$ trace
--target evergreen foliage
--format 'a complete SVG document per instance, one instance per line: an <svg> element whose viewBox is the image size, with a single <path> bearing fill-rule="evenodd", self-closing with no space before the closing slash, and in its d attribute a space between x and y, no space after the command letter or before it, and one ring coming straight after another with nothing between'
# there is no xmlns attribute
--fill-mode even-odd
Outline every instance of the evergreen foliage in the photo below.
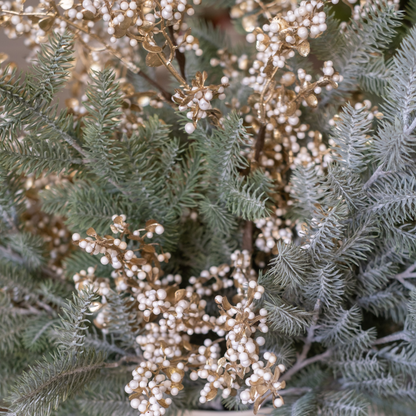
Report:
<svg viewBox="0 0 416 416"><path fill-rule="evenodd" d="M291 166L289 189L277 189L276 179L249 156L258 141L246 126L243 110L232 104L232 98L244 98L248 91L235 80L231 86L220 128L202 120L190 136L182 132L183 119L168 106L143 110L144 122L129 136L123 128L126 100L112 67L90 73L85 105L87 116L78 118L55 103L56 95L66 84L74 64L74 39L69 33L55 34L41 48L29 75L5 68L0 77L0 409L9 416L129 416L141 413L131 407L124 389L132 371L144 358L136 340L147 324L141 320L134 291L123 294L110 270L96 257L72 248L58 267L51 268L49 252L59 253L51 236L45 239L30 228L28 218L39 203L42 218L60 218L70 232L84 233L91 227L100 235L108 234L113 215L125 214L133 230L143 229L151 218L164 226L165 233L153 239L173 256L164 268L165 275L182 275L181 288L186 289L190 278L226 262L235 249L251 249L259 283L266 289L255 305L266 309L269 331L258 355L271 351L287 369L282 373L284 406L274 410L274 416L367 416L371 408L404 416L416 411L416 63L416 26L409 29L395 52L391 45L400 25L416 24L416 1L411 1L406 16L389 1L368 2L360 17L342 28L329 9L328 31L311 42L311 50L317 59L331 60L343 78L338 89L325 89L316 110L308 111L309 122L322 127L323 142L328 144L331 159L321 171L312 163ZM265 220L276 211L275 196L290 194L285 220L294 230L293 242L280 241L268 251L246 243L247 232L260 238L261 231L251 228L256 221ZM197 20L192 32L205 46L205 55L186 57L185 71L188 78L214 57L219 46L232 48L221 32ZM99 278L109 279L111 288L104 297L108 324L97 323L97 288L73 286L72 277L91 268ZM174 399L170 413L197 408L202 383L189 383ZM356 95L377 97L383 117L369 117L368 108L352 106ZM226 399L214 398L212 408L238 410L246 408L237 394ZM27 182L49 177L52 181L40 193L40 200L32 200ZM207 295L207 310L213 314L217 307L212 295ZM221 294L231 297L236 294L233 288L223 288ZM220 68L213 69L212 78L222 78ZM205 335L190 333L202 345ZM209 1L223 7L234 2ZM130 74L133 83L139 84L138 74ZM128 249L138 251L133 238ZM333 127L327 122L338 112Z"/></svg>

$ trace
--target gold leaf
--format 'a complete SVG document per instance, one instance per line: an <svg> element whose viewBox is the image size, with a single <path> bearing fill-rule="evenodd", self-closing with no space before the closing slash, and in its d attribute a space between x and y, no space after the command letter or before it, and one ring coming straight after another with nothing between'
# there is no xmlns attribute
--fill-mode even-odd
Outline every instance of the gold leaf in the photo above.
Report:
<svg viewBox="0 0 416 416"><path fill-rule="evenodd" d="M247 32L251 32L256 28L257 24L257 18L253 15L249 15L251 16L247 16L242 19L242 25L245 31Z"/></svg>
<svg viewBox="0 0 416 416"><path fill-rule="evenodd" d="M162 52L162 48L155 44L153 40L146 38L143 43L143 48L149 52L157 53L161 53Z"/></svg>
<svg viewBox="0 0 416 416"><path fill-rule="evenodd" d="M95 14L89 10L85 9L84 9L81 11L83 15L83 18L86 20L94 20L95 16Z"/></svg>
<svg viewBox="0 0 416 416"><path fill-rule="evenodd" d="M67 10L71 9L74 3L74 0L61 0L59 3L60 7L65 10Z"/></svg>
<svg viewBox="0 0 416 416"><path fill-rule="evenodd" d="M181 300L185 298L186 294L186 290L184 289L180 289L176 291L175 296L175 302L179 302Z"/></svg>
<svg viewBox="0 0 416 416"><path fill-rule="evenodd" d="M258 386L257 387L257 393L262 396L264 394L269 390L268 387L263 384Z"/></svg>
<svg viewBox="0 0 416 416"><path fill-rule="evenodd" d="M147 263L147 260L143 258L132 258L131 260L130 258L130 263L137 265L143 265Z"/></svg>
<svg viewBox="0 0 416 416"><path fill-rule="evenodd" d="M217 365L218 363L218 368L220 368L224 366L226 362L227 361L225 357L223 357L219 359Z"/></svg>
<svg viewBox="0 0 416 416"><path fill-rule="evenodd" d="M208 394L206 397L207 401L209 401L213 400L216 396L217 395L218 389L212 389Z"/></svg>
<svg viewBox="0 0 416 416"><path fill-rule="evenodd" d="M143 251L150 253L155 253L155 247L152 245L147 245L149 244L142 246Z"/></svg>
<svg viewBox="0 0 416 416"><path fill-rule="evenodd" d="M289 117L293 115L295 112L297 108L296 104L295 102L291 102L287 104L287 108L286 113L285 115Z"/></svg>
<svg viewBox="0 0 416 416"><path fill-rule="evenodd" d="M92 227L88 229L86 233L87 235L92 237L96 237L97 235L96 231L92 228Z"/></svg>
<svg viewBox="0 0 416 416"><path fill-rule="evenodd" d="M116 224L121 225L123 222L123 220L121 216L117 216L114 220L113 222Z"/></svg>
<svg viewBox="0 0 416 416"><path fill-rule="evenodd" d="M310 94L310 95L306 97L306 101L309 106L313 108L314 108L318 105L318 101L317 97L313 94Z"/></svg>
<svg viewBox="0 0 416 416"><path fill-rule="evenodd" d="M182 343L184 348L188 351L192 351L192 347L190 343L186 340L183 340Z"/></svg>
<svg viewBox="0 0 416 416"><path fill-rule="evenodd" d="M51 17L47 17L39 21L39 28L46 32L50 30L55 20L55 17L53 16Z"/></svg>
<svg viewBox="0 0 416 416"><path fill-rule="evenodd" d="M120 25L116 25L114 28L115 32L114 33L114 37L116 38L120 38L126 35L127 31L127 28L125 28Z"/></svg>
<svg viewBox="0 0 416 416"><path fill-rule="evenodd" d="M0 64L2 63L8 59L8 55L4 53L0 53Z"/></svg>
<svg viewBox="0 0 416 416"><path fill-rule="evenodd" d="M257 414L260 409L262 402L262 397L260 397L255 401L254 405L254 409L253 410L255 415Z"/></svg>
<svg viewBox="0 0 416 416"><path fill-rule="evenodd" d="M119 25L122 29L126 29L126 30L130 27L132 22L132 18L128 17L126 14L124 19Z"/></svg>
<svg viewBox="0 0 416 416"><path fill-rule="evenodd" d="M225 310L228 310L232 308L232 307L228 300L226 296L224 296L222 300L222 304Z"/></svg>
<svg viewBox="0 0 416 416"><path fill-rule="evenodd" d="M275 383L279 378L281 373L279 368L278 367L278 366L275 367L275 371L272 381L272 383Z"/></svg>
<svg viewBox="0 0 416 416"><path fill-rule="evenodd" d="M158 225L157 221L153 219L150 219L146 221L145 226L147 228L151 226L156 226Z"/></svg>
<svg viewBox="0 0 416 416"><path fill-rule="evenodd" d="M297 48L297 49L300 55L304 57L308 56L310 52L310 45L308 41L303 41Z"/></svg>
<svg viewBox="0 0 416 416"><path fill-rule="evenodd" d="M161 399L159 400L158 401L158 402L162 407L167 408L170 406L166 403L165 399Z"/></svg>

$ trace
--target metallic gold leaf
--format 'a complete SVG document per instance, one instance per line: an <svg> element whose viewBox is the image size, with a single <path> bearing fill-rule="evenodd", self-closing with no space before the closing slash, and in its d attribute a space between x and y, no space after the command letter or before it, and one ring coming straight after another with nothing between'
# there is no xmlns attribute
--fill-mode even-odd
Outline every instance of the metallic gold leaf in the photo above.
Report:
<svg viewBox="0 0 416 416"><path fill-rule="evenodd" d="M303 41L297 48L297 49L300 55L304 57L308 56L310 52L310 45L308 41Z"/></svg>
<svg viewBox="0 0 416 416"><path fill-rule="evenodd" d="M318 105L318 101L317 97L313 94L308 95L305 99L307 103L310 107L314 108Z"/></svg>
<svg viewBox="0 0 416 416"><path fill-rule="evenodd" d="M242 25L245 31L247 32L251 32L256 28L257 24L257 18L253 15L249 15L251 16L247 16L242 19Z"/></svg>
<svg viewBox="0 0 416 416"><path fill-rule="evenodd" d="M53 24L54 24L55 18L54 16L50 17L47 17L39 21L39 28L46 32L50 30Z"/></svg>
<svg viewBox="0 0 416 416"><path fill-rule="evenodd" d="M158 401L158 402L162 407L167 408L170 406L166 403L165 399L161 399L159 400Z"/></svg>
<svg viewBox="0 0 416 416"><path fill-rule="evenodd" d="M162 65L163 65L163 63L158 54L154 53L148 53L148 55L146 57L146 65L149 67L158 67Z"/></svg>
<svg viewBox="0 0 416 416"><path fill-rule="evenodd" d="M263 384L258 386L257 387L257 393L262 396L263 395L269 390L269 388Z"/></svg>
<svg viewBox="0 0 416 416"><path fill-rule="evenodd" d="M71 9L74 4L74 0L61 0L59 3L59 5L62 9L67 10Z"/></svg>
<svg viewBox="0 0 416 416"><path fill-rule="evenodd" d="M190 343L186 340L183 340L182 343L184 348L188 351L192 351L192 347Z"/></svg>
<svg viewBox="0 0 416 416"><path fill-rule="evenodd" d="M232 308L232 307L228 300L226 296L224 296L222 300L222 305L224 308L224 309L228 311L228 310Z"/></svg>
<svg viewBox="0 0 416 416"><path fill-rule="evenodd" d="M126 35L127 31L127 28L121 26L121 25L118 25L114 26L114 28L115 31L113 36L116 38L120 38Z"/></svg>
<svg viewBox="0 0 416 416"><path fill-rule="evenodd" d="M130 264L131 263L135 265L143 265L147 263L147 260L143 258L133 258L130 260Z"/></svg>
<svg viewBox="0 0 416 416"><path fill-rule="evenodd" d="M291 102L287 104L286 116L290 117L291 116L294 114L297 108L297 107L295 102Z"/></svg>
<svg viewBox="0 0 416 416"><path fill-rule="evenodd" d="M213 389L207 394L206 398L208 402L209 401L213 400L216 396L217 395L218 389Z"/></svg>
<svg viewBox="0 0 416 416"><path fill-rule="evenodd" d="M122 29L126 29L126 30L130 27L132 22L132 18L128 17L126 14L124 19L119 25Z"/></svg>
<svg viewBox="0 0 416 416"><path fill-rule="evenodd" d="M81 11L83 15L83 18L86 20L94 20L95 16L95 14L89 10L88 9L84 9Z"/></svg>
<svg viewBox="0 0 416 416"><path fill-rule="evenodd" d="M142 247L143 251L150 253L155 253L155 247L152 245L147 244Z"/></svg>
<svg viewBox="0 0 416 416"><path fill-rule="evenodd" d="M176 291L175 296L175 301L178 302L183 299L185 298L186 294L186 290L184 289L180 289Z"/></svg>
<svg viewBox="0 0 416 416"><path fill-rule="evenodd" d="M224 366L227 361L228 360L224 357L223 357L219 359L217 364L218 366L218 368L220 368Z"/></svg>
<svg viewBox="0 0 416 416"><path fill-rule="evenodd" d="M92 227L88 229L86 233L89 236L93 237L97 236L97 234L95 230Z"/></svg>
<svg viewBox="0 0 416 416"><path fill-rule="evenodd" d="M155 44L153 40L146 38L143 43L143 48L149 52L157 53L161 53L162 52L162 48Z"/></svg>

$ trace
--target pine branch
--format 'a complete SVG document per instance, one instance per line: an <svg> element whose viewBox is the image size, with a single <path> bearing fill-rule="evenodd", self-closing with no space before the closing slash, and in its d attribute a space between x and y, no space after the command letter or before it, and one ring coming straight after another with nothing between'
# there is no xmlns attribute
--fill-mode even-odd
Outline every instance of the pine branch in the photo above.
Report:
<svg viewBox="0 0 416 416"><path fill-rule="evenodd" d="M52 356L51 360L45 359L32 367L22 375L14 386L8 401L10 404L9 408L12 412L29 416L49 416L54 408L55 410L59 404L80 390L98 374L103 365L102 357L90 351L83 354L74 355L70 353L57 356Z"/></svg>
<svg viewBox="0 0 416 416"><path fill-rule="evenodd" d="M97 297L96 293L89 290L80 291L78 295L73 295L73 301L68 301L63 310L63 314L60 325L56 330L55 340L62 353L66 351L73 353L83 352L84 341L89 324L88 316L92 315L90 308Z"/></svg>
<svg viewBox="0 0 416 416"><path fill-rule="evenodd" d="M294 306L287 304L276 296L272 298L270 302L265 302L264 306L269 313L268 320L272 329L287 335L292 336L298 335L304 332L310 325L312 318L311 313Z"/></svg>
<svg viewBox="0 0 416 416"><path fill-rule="evenodd" d="M69 70L73 65L73 36L69 31L62 34L53 33L47 43L42 43L34 65L33 66L34 76L27 79L27 83L31 91L31 95L35 101L45 100L49 104L56 94L66 82L70 74Z"/></svg>

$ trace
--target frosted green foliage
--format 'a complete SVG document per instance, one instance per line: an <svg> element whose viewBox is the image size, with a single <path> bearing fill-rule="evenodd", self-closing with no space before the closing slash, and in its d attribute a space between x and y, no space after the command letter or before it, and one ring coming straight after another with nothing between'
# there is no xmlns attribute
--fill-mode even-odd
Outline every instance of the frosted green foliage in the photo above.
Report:
<svg viewBox="0 0 416 416"><path fill-rule="evenodd" d="M306 237L307 245L305 246L314 258L319 259L323 259L334 255L334 253L337 248L337 240L341 239L343 228L344 228L343 223L347 215L347 206L338 202L335 206L331 206L326 209L319 205L315 208Z"/></svg>
<svg viewBox="0 0 416 416"><path fill-rule="evenodd" d="M385 116L381 122L381 126L374 142L373 151L375 157L384 170L398 170L407 165L413 165L416 138L414 131L415 127L416 93L416 28L413 28L408 36L403 41L399 51L393 57L391 81L386 91L386 103L382 109Z"/></svg>
<svg viewBox="0 0 416 416"><path fill-rule="evenodd" d="M337 392L335 391L327 393L322 400L323 404L322 409L322 414L326 416L367 416L367 411L368 403L363 396L356 393L352 390L348 390L343 392Z"/></svg>
<svg viewBox="0 0 416 416"><path fill-rule="evenodd" d="M288 285L292 285L295 287L299 287L304 284L308 273L309 272L306 252L297 246L293 245L288 245L278 242L277 247L278 254L274 258L270 264L271 267L268 272L268 276L276 286L284 288Z"/></svg>
<svg viewBox="0 0 416 416"><path fill-rule="evenodd" d="M416 267L416 181L415 177L416 101L416 29L400 30L401 37L407 35L396 53L395 38L403 13L384 1L366 5L359 19L341 27L328 9L327 31L311 41L311 53L321 61L333 60L334 67L344 78L338 88L321 92L317 110L304 108L301 121L320 131L331 159L325 167L299 165L282 174L291 186L283 194L270 173L248 158L258 138L246 126L243 114L249 92L238 77L232 80L225 100L214 105L222 110L221 129L202 119L192 135L183 134L184 118L166 105L162 108L146 107L141 115L143 122L135 130L126 129L122 96L115 73L110 68L89 74L85 117L74 117L54 103L56 94L65 84L73 64L71 36L58 33L42 46L31 75L3 72L0 78L0 406L11 416L129 416L135 414L124 388L142 357L136 339L144 325L137 313L136 292L116 292L111 268L102 265L99 258L76 249L64 260L62 276L50 266L47 246L41 237L27 232L25 212L29 207L25 185L27 175L35 178L51 175L70 175L70 179L50 185L40 193L43 212L63 217L70 231L82 234L91 226L101 235L108 234L113 214L125 214L132 230L142 228L151 217L162 224L166 232L153 239L172 255L162 272L182 275L181 289L188 287L190 276L199 276L201 271L228 262L234 250L253 249L252 263L259 282L266 289L262 298L255 300L256 307L267 309L268 332L253 335L265 337L257 356L262 360L265 352L273 352L286 369L281 376L288 383L282 393L286 405L273 411L275 416L368 416L370 407L383 408L386 415L413 415L416 407ZM222 47L237 55L251 54L251 49L231 46L220 29L200 21L189 23L205 54L199 57L190 51L185 53L185 71L188 81L195 71L206 68ZM293 239L288 245L279 240L269 254L250 247L260 232L249 222L268 217L279 207L273 199L284 197L290 192L283 225L292 227ZM106 325L104 331L94 325L96 294L89 291L73 296L73 275L91 267L99 278L109 278L111 289L105 297ZM191 381L185 376L185 387L173 400L169 416L183 410L201 407L199 397L205 381ZM220 394L206 408L246 409L238 396L247 384L238 378L237 395L221 401ZM315 80L320 76L313 62L297 56L286 62L290 71L305 67ZM373 101L384 115L382 119L368 117L367 109L355 107L357 97ZM213 296L205 296L207 314L219 316ZM150 86L128 72L125 77L142 91ZM223 76L220 64L209 73L209 83L215 83ZM192 334L192 341L200 345L210 334ZM414 22L415 1L410 1L408 22ZM236 290L227 287L218 293L232 299ZM306 147L311 138L305 136L298 144ZM231 6L229 1L207 3ZM338 113L334 127L328 121ZM136 243L129 240L129 248L137 249ZM134 61L143 62L143 52Z"/></svg>
<svg viewBox="0 0 416 416"><path fill-rule="evenodd" d="M337 268L337 267L329 263L324 264L318 264L313 270L307 284L304 288L305 295L315 303L318 299L327 307L337 307L341 303L344 292L344 286L345 284L341 273Z"/></svg>
<svg viewBox="0 0 416 416"><path fill-rule="evenodd" d="M323 60L332 60L336 69L344 78L339 88L324 93L325 97L320 104L325 105L336 100L340 100L355 89L365 68L373 61L372 54L382 54L396 34L396 29L400 24L402 13L394 11L394 6L383 0L375 4L367 4L357 20L352 20L344 32L339 30L338 23L332 15L327 19L328 29L324 35L313 41L311 49ZM379 72L375 72L371 78L373 86L380 78ZM368 75L364 87L370 83L370 76ZM378 94L382 94L383 90L378 90Z"/></svg>
<svg viewBox="0 0 416 416"><path fill-rule="evenodd" d="M81 352L84 346L84 342L90 321L89 321L88 317L93 314L89 311L94 301L97 300L97 295L91 291L81 291L78 296L73 295L73 302L69 301L64 307L60 327L57 333L56 341L60 350L72 352Z"/></svg>
<svg viewBox="0 0 416 416"><path fill-rule="evenodd" d="M265 307L269 312L268 319L273 330L290 336L302 334L310 324L311 318L311 313L286 303L277 297L275 297L272 302L266 302Z"/></svg>
<svg viewBox="0 0 416 416"><path fill-rule="evenodd" d="M136 322L136 315L132 309L133 305L129 303L129 299L112 291L108 297L108 302L109 306L108 311L108 315L109 321L108 330L110 334L114 335L115 339L120 340L121 347L126 348L132 348L135 344L135 339L138 334L138 331L133 329Z"/></svg>
<svg viewBox="0 0 416 416"><path fill-rule="evenodd" d="M102 357L91 351L84 354L65 354L61 356L53 356L50 360L44 359L36 365L32 367L20 377L11 394L9 400L12 404L11 409L14 413L23 414L30 416L48 416L58 405L76 392L82 389L82 387L96 376L102 366Z"/></svg>
<svg viewBox="0 0 416 416"><path fill-rule="evenodd" d="M335 149L338 154L335 158L344 170L353 173L359 173L367 168L365 158L367 153L369 137L371 122L368 118L368 114L364 106L361 110L356 110L348 104L344 107L342 112L331 137L335 144Z"/></svg>
<svg viewBox="0 0 416 416"><path fill-rule="evenodd" d="M322 195L319 194L320 185L318 176L316 173L314 166L306 167L299 165L294 171L292 178L292 184L291 193L295 201L293 212L302 219L310 220L311 214L314 211L315 207L321 200Z"/></svg>

